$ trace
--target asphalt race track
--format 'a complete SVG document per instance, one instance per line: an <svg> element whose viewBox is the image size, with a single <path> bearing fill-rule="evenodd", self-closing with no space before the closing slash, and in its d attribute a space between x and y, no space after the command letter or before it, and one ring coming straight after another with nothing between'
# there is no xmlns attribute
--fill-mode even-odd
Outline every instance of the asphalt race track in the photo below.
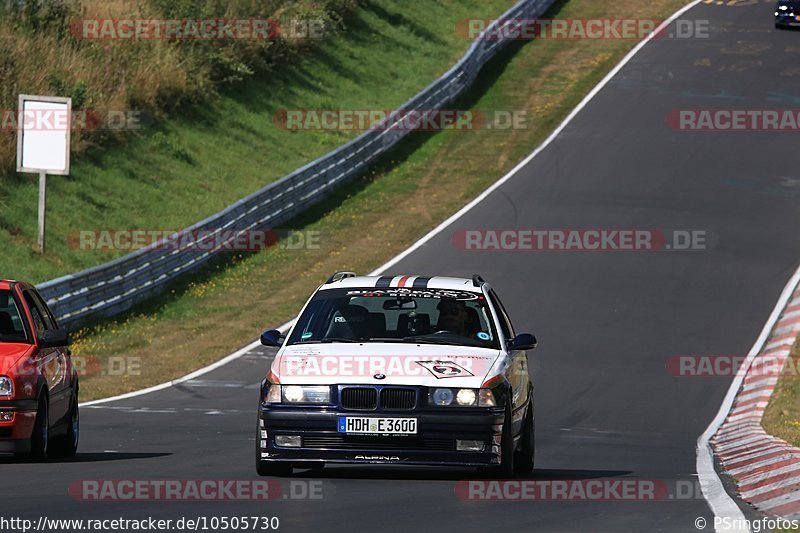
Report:
<svg viewBox="0 0 800 533"><path fill-rule="evenodd" d="M800 33L774 30L771 1L740 5L698 4L683 19L710 19L710 39L659 39L650 43L587 105L551 145L481 204L392 269L391 273L465 275L479 272L498 290L518 328L538 334L541 348L533 352L537 410L537 469L532 479L584 480L602 478L657 480L672 488L695 481L695 443L719 408L730 381L725 378L682 378L671 376L664 367L670 355L748 353L800 258L800 181L795 173L796 133L684 132L667 127L667 116L675 109L772 109L800 108ZM80 501L68 493L75 481L98 479L254 479L253 449L258 385L274 352L261 348L203 377L157 393L82 409L81 448L75 460L37 465L2 460L3 516L66 518L172 518L206 516L278 516L282 531L696 531L693 520L700 515L713 523L713 516L702 497L641 501L461 501L455 491L457 480L475 478L472 471L353 466L296 472L292 478L279 480L284 493L275 501L166 502ZM458 250L451 238L460 229L511 229L645 229L705 231L709 237L707 250L646 252L499 252ZM319 481L323 497L317 500L283 498L301 494L306 481Z"/></svg>

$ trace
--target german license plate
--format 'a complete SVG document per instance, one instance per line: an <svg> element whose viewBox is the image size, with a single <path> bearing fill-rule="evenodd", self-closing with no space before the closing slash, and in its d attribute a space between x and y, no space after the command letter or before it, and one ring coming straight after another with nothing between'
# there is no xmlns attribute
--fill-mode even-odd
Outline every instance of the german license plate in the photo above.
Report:
<svg viewBox="0 0 800 533"><path fill-rule="evenodd" d="M417 434L417 419L413 418L377 417L362 417L338 416L338 432L350 435L410 435Z"/></svg>

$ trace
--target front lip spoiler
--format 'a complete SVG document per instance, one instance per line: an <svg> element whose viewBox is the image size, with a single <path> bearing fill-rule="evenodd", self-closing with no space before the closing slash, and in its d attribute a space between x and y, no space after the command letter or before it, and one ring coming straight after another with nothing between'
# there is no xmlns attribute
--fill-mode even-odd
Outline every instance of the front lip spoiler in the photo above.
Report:
<svg viewBox="0 0 800 533"><path fill-rule="evenodd" d="M38 408L38 399L18 399L16 400L0 400L0 409L4 409L24 411L36 411Z"/></svg>
<svg viewBox="0 0 800 533"><path fill-rule="evenodd" d="M279 462L361 464L472 467L496 465L499 461L496 447L499 443L505 412L505 408L478 408L457 412L436 412L426 411L360 413L336 410L290 409L261 408L259 415L261 430L267 432L266 442L259 447L261 462ZM418 419L419 433L416 437L375 437L375 443L369 441L370 437L358 440L360 436L354 436L346 445L322 443L306 447L303 441L303 447L279 447L274 444L274 436L282 434L300 435L304 439L318 437L347 437L337 431L339 416L365 416L390 416L413 417ZM455 439L482 440L486 445L483 451L456 451ZM386 442L386 439L410 439L415 441L415 445L406 447ZM432 445L428 439L442 441L451 439L451 447Z"/></svg>
<svg viewBox="0 0 800 533"><path fill-rule="evenodd" d="M483 461L477 462L462 461L458 462L450 461L422 460L399 460L395 461L367 460L341 459L329 457L316 457L314 458L272 458L262 459L263 462L272 463L301 463L298 467L303 469L303 464L308 463L347 465L367 465L391 467L421 466L463 468L482 468L496 466L497 463Z"/></svg>

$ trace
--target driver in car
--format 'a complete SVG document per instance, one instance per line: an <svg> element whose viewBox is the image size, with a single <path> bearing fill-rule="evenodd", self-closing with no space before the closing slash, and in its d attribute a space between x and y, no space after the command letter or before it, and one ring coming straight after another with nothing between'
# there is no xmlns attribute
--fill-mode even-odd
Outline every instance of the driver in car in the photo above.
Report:
<svg viewBox="0 0 800 533"><path fill-rule="evenodd" d="M437 309L439 313L437 328L439 330L449 331L465 337L471 337L468 325L468 318L465 301L449 299L444 299L437 304Z"/></svg>

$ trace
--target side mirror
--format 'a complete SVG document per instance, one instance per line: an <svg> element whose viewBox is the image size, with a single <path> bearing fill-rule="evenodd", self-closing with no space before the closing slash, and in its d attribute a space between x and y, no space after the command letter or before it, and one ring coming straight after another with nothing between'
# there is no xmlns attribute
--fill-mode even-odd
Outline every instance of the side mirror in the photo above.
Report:
<svg viewBox="0 0 800 533"><path fill-rule="evenodd" d="M278 330L268 330L261 334L260 340L262 345L272 347L280 347L282 343L282 333Z"/></svg>
<svg viewBox="0 0 800 533"><path fill-rule="evenodd" d="M46 330L43 335L39 343L42 348L47 348L64 347L69 345L69 336L67 331L62 329L57 330Z"/></svg>
<svg viewBox="0 0 800 533"><path fill-rule="evenodd" d="M538 342L535 336L531 334L525 333L519 333L514 339L509 342L509 346L511 350L528 350L533 349L537 347Z"/></svg>

